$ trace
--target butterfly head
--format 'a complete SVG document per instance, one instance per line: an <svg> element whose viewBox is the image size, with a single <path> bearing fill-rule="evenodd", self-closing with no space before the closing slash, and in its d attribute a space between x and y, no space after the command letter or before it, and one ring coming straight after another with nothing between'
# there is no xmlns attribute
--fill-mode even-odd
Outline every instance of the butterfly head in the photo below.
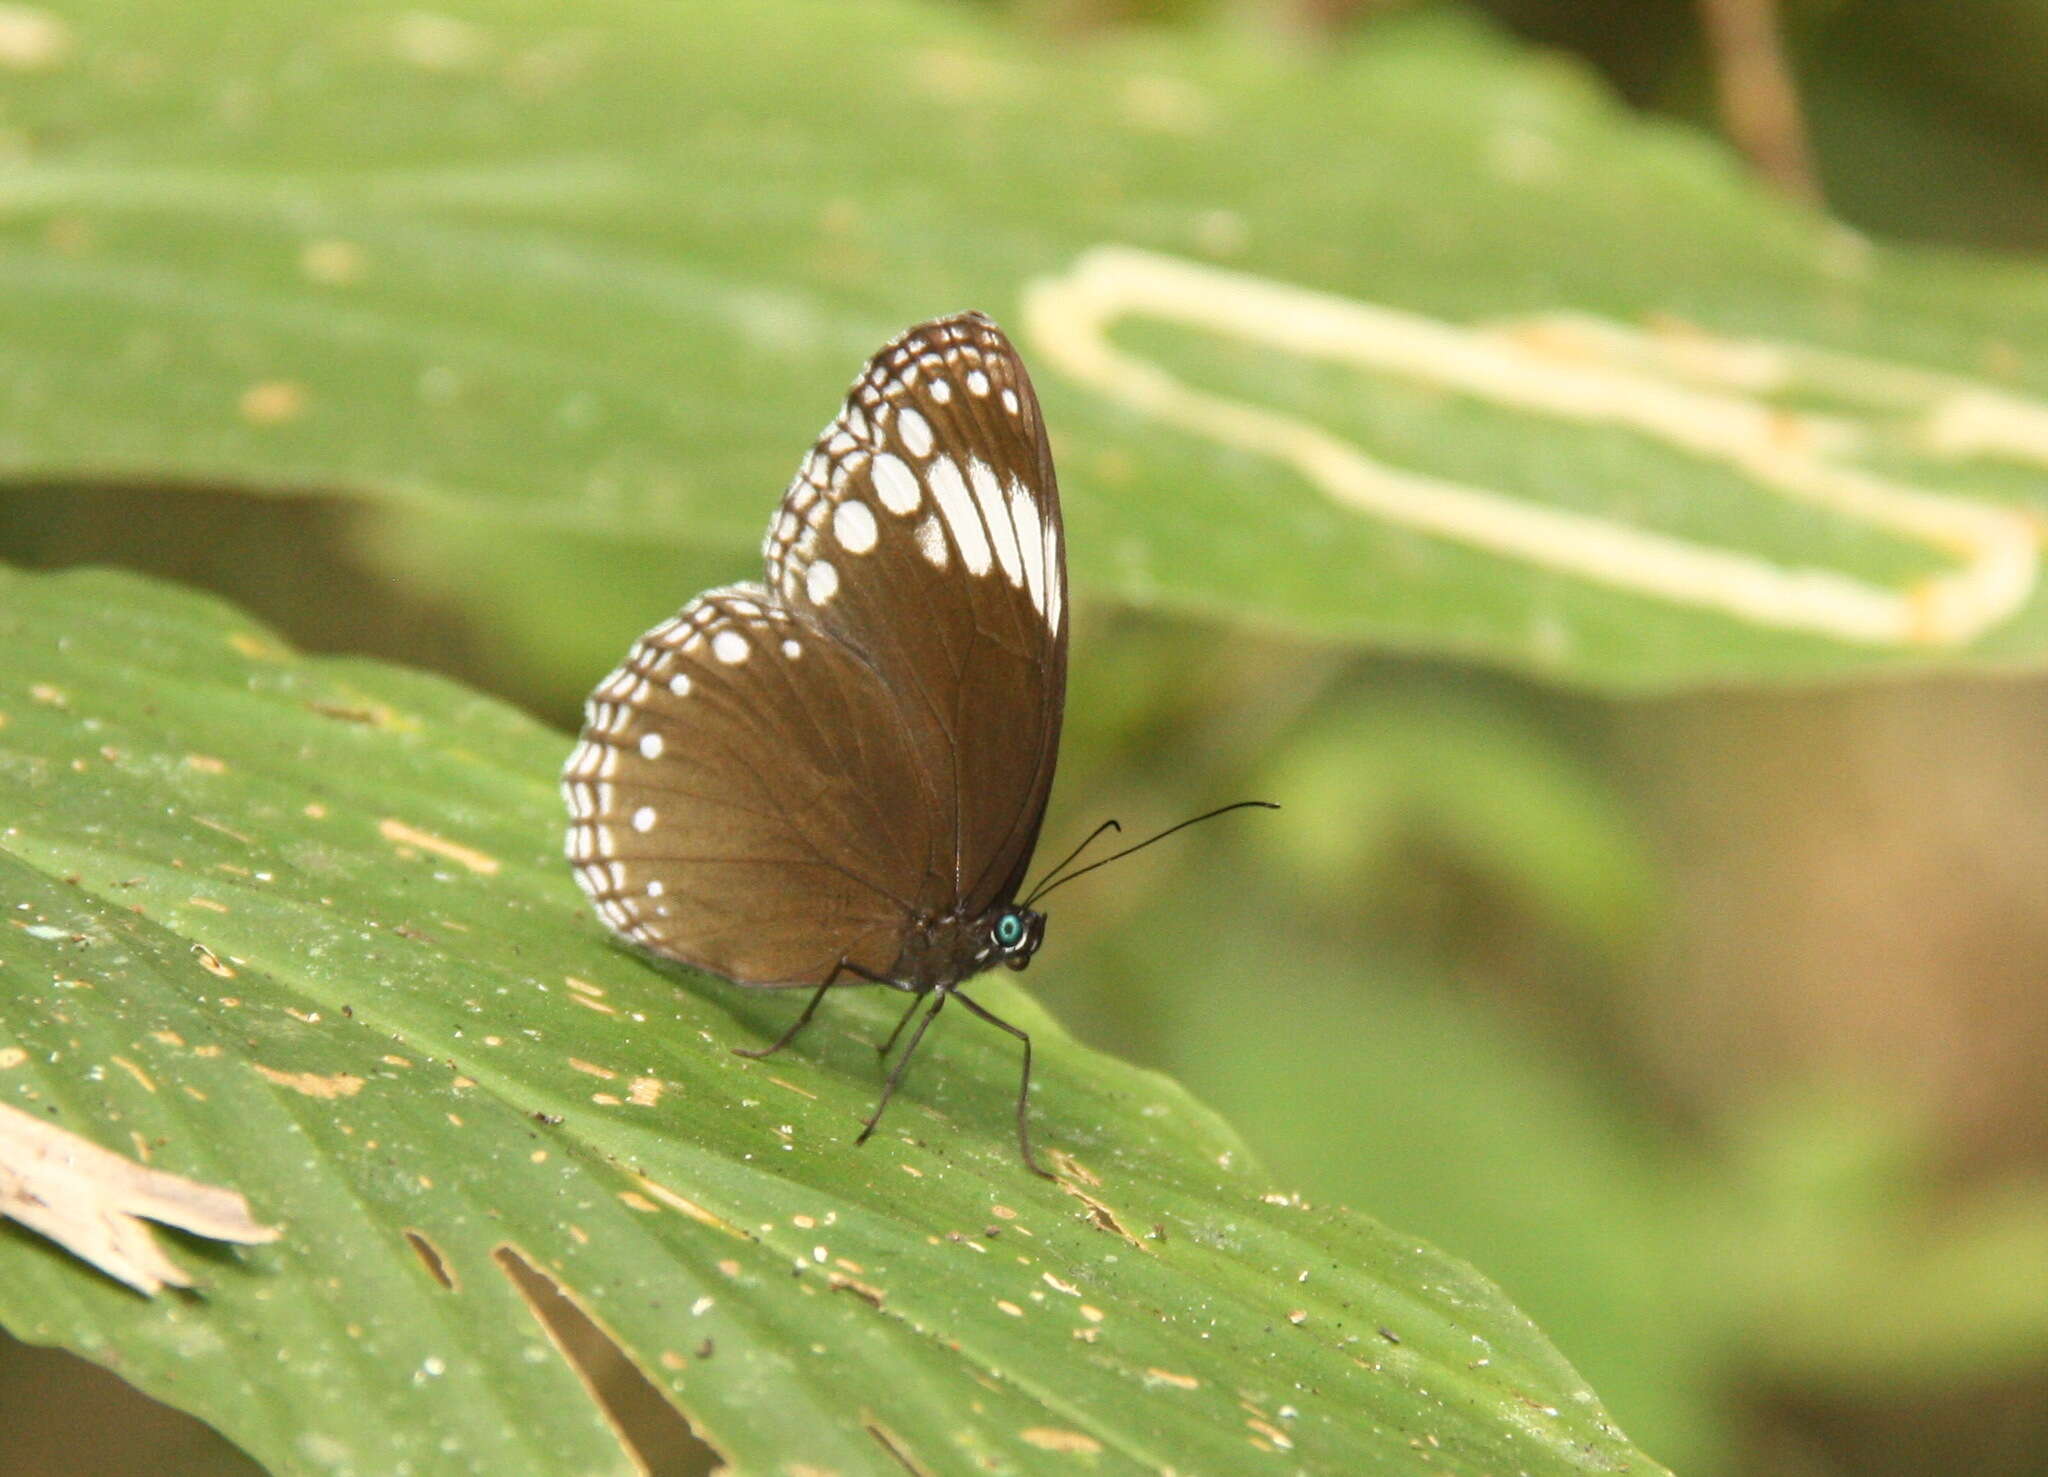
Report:
<svg viewBox="0 0 2048 1477"><path fill-rule="evenodd" d="M1044 938L1045 914L1018 906L1008 906L994 912L988 926L986 958L991 963L999 962L1014 970L1025 970Z"/></svg>

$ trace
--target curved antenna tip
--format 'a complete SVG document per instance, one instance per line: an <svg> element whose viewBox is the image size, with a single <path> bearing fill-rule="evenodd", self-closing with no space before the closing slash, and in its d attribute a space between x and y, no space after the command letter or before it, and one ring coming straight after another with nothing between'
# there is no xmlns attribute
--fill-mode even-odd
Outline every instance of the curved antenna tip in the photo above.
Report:
<svg viewBox="0 0 2048 1477"><path fill-rule="evenodd" d="M1249 808L1281 809L1279 803L1260 800L1246 800L1232 803L1192 817L1108 856L1059 876L1060 871L1086 848L1088 841L1042 881L1026 898L1022 906L1029 908L1039 898L1080 876L1127 856L1192 825L1238 810ZM1105 829L1113 827L1120 831L1113 821L1099 827L1089 838L1090 842Z"/></svg>

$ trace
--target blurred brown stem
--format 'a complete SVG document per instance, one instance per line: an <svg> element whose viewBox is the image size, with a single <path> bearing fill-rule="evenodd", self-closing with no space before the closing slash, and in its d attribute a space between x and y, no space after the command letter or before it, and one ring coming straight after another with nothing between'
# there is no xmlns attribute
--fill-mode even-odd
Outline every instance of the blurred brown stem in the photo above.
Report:
<svg viewBox="0 0 2048 1477"><path fill-rule="evenodd" d="M1702 23L1712 59L1725 129L1737 146L1772 184L1791 198L1817 206L1823 203L1814 171L1797 90L1784 54L1777 0L1700 0Z"/></svg>

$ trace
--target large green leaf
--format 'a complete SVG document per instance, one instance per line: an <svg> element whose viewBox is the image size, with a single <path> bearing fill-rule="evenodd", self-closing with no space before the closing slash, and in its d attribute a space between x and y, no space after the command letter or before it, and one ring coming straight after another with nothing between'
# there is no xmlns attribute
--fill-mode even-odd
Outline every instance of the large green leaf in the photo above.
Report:
<svg viewBox="0 0 2048 1477"><path fill-rule="evenodd" d="M213 1423L280 1472L583 1472L623 1468L604 1423L523 1302L505 1260L515 1253L567 1292L740 1470L872 1472L987 1470L1653 1472L1543 1337L1470 1269L1360 1217L1276 1191L1227 1128L1166 1081L1077 1047L1011 985L986 989L1039 1043L1038 1135L1064 1171L1058 1186L1023 1171L1010 1129L1016 1062L1007 1039L984 1029L945 1029L872 1144L854 1147L890 1003L851 994L799 1049L767 1063L738 1058L796 1004L657 969L607 942L557 856L559 736L451 684L358 660L302 660L228 608L128 576L0 577L0 865L12 928L0 940L0 1098L168 1169L241 1190L287 1236L273 1248L179 1250L205 1266L203 1299L144 1301L18 1229L0 1230L0 1318L20 1337L70 1346Z"/></svg>
<svg viewBox="0 0 2048 1477"><path fill-rule="evenodd" d="M972 303L1013 323L1034 362L1063 459L1076 578L1087 590L1338 638L1478 655L1577 680L1648 685L1965 663L2038 664L2048 644L2035 526L2048 501L2048 271L1881 249L1768 200L1713 146L1631 118L1570 73L1443 15L1379 27L1334 56L1255 45L1231 29L1057 47L1021 40L962 6L798 0L699 5L607 0L566 10L502 0L455 0L428 13L238 0L163 6L80 0L48 14L39 70L11 82L0 250L0 466L26 478L200 479L265 490L348 490L405 515L387 542L421 578L458 587L560 671L601 671L616 641L564 616L605 598L646 615L674 602L675 560L744 563L772 497L862 355L907 321ZM606 547L614 575L599 592L558 557L570 531Z"/></svg>

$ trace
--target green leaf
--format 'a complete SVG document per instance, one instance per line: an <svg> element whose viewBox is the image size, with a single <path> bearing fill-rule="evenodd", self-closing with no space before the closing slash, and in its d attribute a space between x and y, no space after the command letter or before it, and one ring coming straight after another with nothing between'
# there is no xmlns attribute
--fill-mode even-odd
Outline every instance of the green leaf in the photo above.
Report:
<svg viewBox="0 0 2048 1477"><path fill-rule="evenodd" d="M1452 15L1377 26L1336 54L1257 47L1234 27L1057 46L1023 39L956 5L765 0L715 7L604 0L561 14L508 0L452 0L429 14L229 0L170 7L83 0L65 7L48 65L10 87L9 127L28 152L8 168L0 318L11 392L0 409L0 466L21 477L201 480L269 491L346 490L393 510L392 548L419 577L456 588L562 673L601 670L611 644L548 618L592 597L556 541L569 532L619 548L607 588L653 595L683 550L745 563L773 496L863 355L906 322L973 303L1012 324L1034 366L1060 446L1076 579L1087 591L1336 639L1471 655L1582 682L1633 686L1823 676L1911 666L2040 664L2048 644L2036 535L2048 458L2048 271L1880 248L1770 200L1712 145L1629 114L1550 59L1535 59Z"/></svg>
<svg viewBox="0 0 2048 1477"><path fill-rule="evenodd" d="M1543 1337L1471 1270L1373 1222L1276 1191L1226 1127L1167 1081L1080 1048L1009 984L984 990L1038 1042L1037 1136L1064 1170L1058 1186L1024 1172L1011 1133L1017 1059L999 1032L943 1029L871 1144L855 1148L891 1003L849 991L799 1049L760 1063L732 1055L785 1021L795 1002L652 966L607 942L558 857L560 736L449 683L354 659L301 659L225 606L127 576L0 576L0 897L0 1100L177 1173L239 1190L286 1238L262 1249L180 1245L179 1259L206 1267L204 1298L142 1300L18 1229L0 1230L0 1318L18 1337L69 1346L213 1423L276 1471L624 1471L604 1422L527 1308L506 1267L515 1255L564 1290L741 1471L901 1472L892 1448L927 1470L1048 1470L1055 1450L1096 1471L1241 1470L1274 1458L1299 1471L1654 1472Z"/></svg>

